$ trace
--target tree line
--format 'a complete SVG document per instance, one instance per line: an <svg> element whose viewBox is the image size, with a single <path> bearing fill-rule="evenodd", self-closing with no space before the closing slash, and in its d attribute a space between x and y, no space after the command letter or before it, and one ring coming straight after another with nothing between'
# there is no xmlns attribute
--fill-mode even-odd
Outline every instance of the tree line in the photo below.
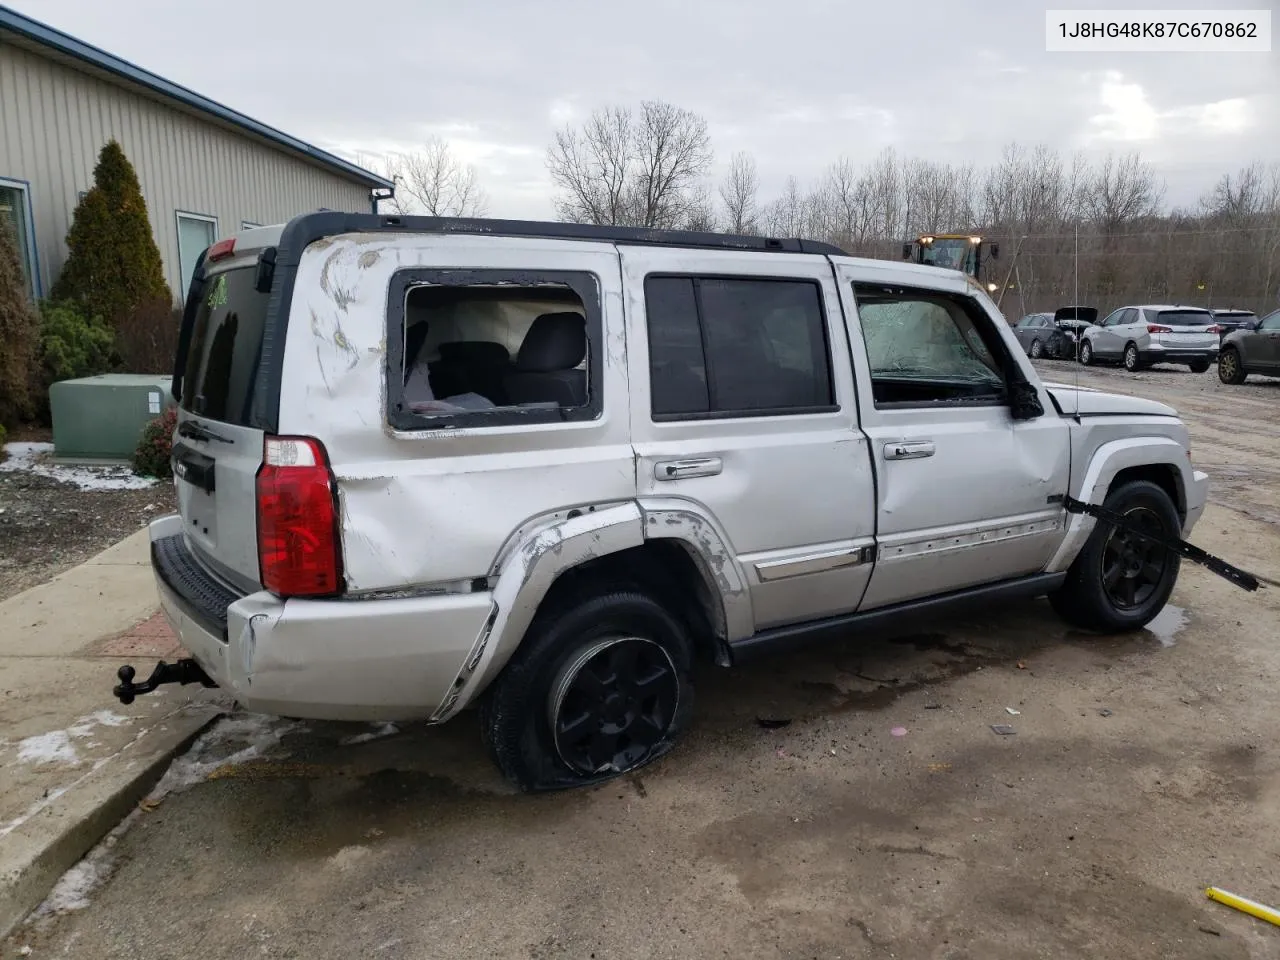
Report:
<svg viewBox="0 0 1280 960"><path fill-rule="evenodd" d="M886 149L865 164L841 156L808 183L790 175L776 196L763 196L755 159L747 152L733 152L721 178L713 179L714 152L706 118L664 101L644 101L637 106L611 105L557 131L545 155L558 216L562 221L818 239L830 242L855 255L898 260L904 242L932 232L974 233L999 243L1000 258L984 263L985 280L996 283L1003 311L1011 317L1078 301L1106 311L1125 302L1169 302L1270 311L1280 304L1280 163L1254 162L1222 174L1193 205L1173 207L1166 202L1166 186L1155 167L1137 152L1091 157L1081 152L1065 154L1047 145L1007 144L993 165L952 164ZM400 211L471 217L488 211L475 169L454 161L445 142L434 141L422 155L398 160Z"/></svg>

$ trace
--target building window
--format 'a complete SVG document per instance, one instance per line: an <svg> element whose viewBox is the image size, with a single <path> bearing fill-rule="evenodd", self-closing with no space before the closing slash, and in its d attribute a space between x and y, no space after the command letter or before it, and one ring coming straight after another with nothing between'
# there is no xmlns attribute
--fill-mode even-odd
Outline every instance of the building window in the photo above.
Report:
<svg viewBox="0 0 1280 960"><path fill-rule="evenodd" d="M259 228L263 225L260 223L246 220L242 220L240 224L240 229L245 230Z"/></svg>
<svg viewBox="0 0 1280 960"><path fill-rule="evenodd" d="M649 276L645 283L651 375L651 414L658 420L825 412L836 409L820 287L813 281L674 276Z"/></svg>
<svg viewBox="0 0 1280 960"><path fill-rule="evenodd" d="M201 253L215 242L217 233L217 221L215 217L179 211L176 216L181 278L181 296L184 302L188 291L196 263Z"/></svg>
<svg viewBox="0 0 1280 960"><path fill-rule="evenodd" d="M40 293L29 186L25 181L0 178L0 222L15 238L29 296L34 300Z"/></svg>

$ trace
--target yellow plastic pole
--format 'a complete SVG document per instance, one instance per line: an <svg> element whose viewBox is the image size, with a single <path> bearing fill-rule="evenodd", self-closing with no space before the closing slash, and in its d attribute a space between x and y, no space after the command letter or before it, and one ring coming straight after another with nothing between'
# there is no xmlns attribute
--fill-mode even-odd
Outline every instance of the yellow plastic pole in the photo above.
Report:
<svg viewBox="0 0 1280 960"><path fill-rule="evenodd" d="M1280 926L1280 910L1259 903L1215 887L1206 888L1206 894L1209 898L1255 917Z"/></svg>

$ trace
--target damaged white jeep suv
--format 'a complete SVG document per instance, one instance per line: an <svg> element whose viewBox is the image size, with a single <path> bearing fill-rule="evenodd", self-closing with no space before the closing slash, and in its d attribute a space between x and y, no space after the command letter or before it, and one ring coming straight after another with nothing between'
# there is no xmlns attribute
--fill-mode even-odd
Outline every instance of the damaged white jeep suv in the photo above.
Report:
<svg viewBox="0 0 1280 960"><path fill-rule="evenodd" d="M526 790L596 783L662 756L691 721L695 662L728 665L821 638L850 638L960 606L1045 596L1067 621L1098 632L1138 629L1166 604L1180 567L1178 554L1070 507L1099 504L1165 540L1186 536L1205 508L1207 477L1192 468L1185 425L1162 403L1043 384L988 296L960 272L856 258L818 242L553 224L318 213L228 237L205 251L189 290L172 389L180 405L173 457L180 512L151 524L152 561L164 609L190 656L135 684L129 667L117 694L129 698L167 681L216 683L249 709L303 718L446 721L473 704L501 772Z"/></svg>

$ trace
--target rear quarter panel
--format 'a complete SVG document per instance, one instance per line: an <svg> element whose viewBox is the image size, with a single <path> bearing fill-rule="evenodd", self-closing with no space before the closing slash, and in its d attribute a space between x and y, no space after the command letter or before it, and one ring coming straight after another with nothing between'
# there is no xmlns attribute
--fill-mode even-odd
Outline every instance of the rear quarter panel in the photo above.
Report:
<svg viewBox="0 0 1280 960"><path fill-rule="evenodd" d="M475 236L353 234L312 243L299 264L285 347L279 431L317 437L325 443L338 484L345 577L350 592L410 589L488 576L509 534L533 518L560 509L635 498L635 470L629 439L620 271L616 250L608 244ZM395 272L413 267L514 270L568 270L588 272L596 279L604 326L602 385L604 400L601 416L591 421L397 432L387 422L385 379L388 290Z"/></svg>

